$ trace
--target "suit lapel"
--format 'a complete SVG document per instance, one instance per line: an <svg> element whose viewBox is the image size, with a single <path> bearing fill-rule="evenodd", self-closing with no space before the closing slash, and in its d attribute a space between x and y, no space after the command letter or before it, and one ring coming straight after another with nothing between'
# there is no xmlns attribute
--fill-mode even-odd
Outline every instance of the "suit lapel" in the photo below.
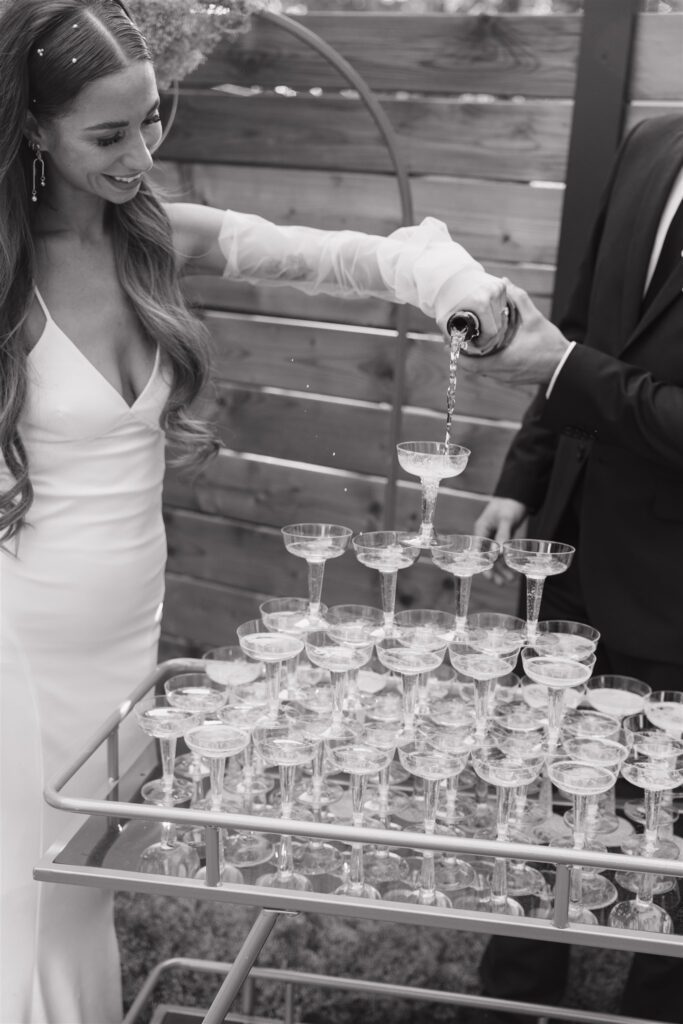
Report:
<svg viewBox="0 0 683 1024"><path fill-rule="evenodd" d="M663 148L653 165L641 197L634 197L637 206L631 229L632 241L625 267L625 286L623 291L622 330L619 335L624 341L618 354L633 343L649 326L669 303L675 299L683 286L683 259L675 275L674 273L641 318L641 310L645 278L659 222L674 181L683 163L683 130L679 130Z"/></svg>

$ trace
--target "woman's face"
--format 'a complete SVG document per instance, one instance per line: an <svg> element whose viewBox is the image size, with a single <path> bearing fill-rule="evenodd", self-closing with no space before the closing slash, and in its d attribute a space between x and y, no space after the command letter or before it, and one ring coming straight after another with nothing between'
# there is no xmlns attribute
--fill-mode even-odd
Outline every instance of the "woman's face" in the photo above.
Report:
<svg viewBox="0 0 683 1024"><path fill-rule="evenodd" d="M38 143L48 158L46 165L49 191L54 198L75 193L85 193L113 203L124 203L133 198L140 186L142 174L149 171L153 164L152 154L160 143L162 132L159 113L159 97L152 65L147 61L136 61L125 69L101 78L84 87L67 114L55 119L39 129Z"/></svg>

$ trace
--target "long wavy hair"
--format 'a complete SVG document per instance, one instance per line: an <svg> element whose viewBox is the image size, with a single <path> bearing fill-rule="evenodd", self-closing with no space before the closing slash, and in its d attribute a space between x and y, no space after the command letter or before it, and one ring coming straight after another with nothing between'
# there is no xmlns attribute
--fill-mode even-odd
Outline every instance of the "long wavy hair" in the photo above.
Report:
<svg viewBox="0 0 683 1024"><path fill-rule="evenodd" d="M27 390L27 347L23 329L33 297L35 258L30 215L30 191L32 156L25 137L27 110L42 124L65 114L84 86L96 79L121 70L135 61L151 59L146 43L120 0L7 0L0 18L0 82L3 88L0 109L0 451L15 483L0 496L0 539L11 539L24 524L33 499L27 454L18 429ZM208 379L209 351L207 331L183 299L177 272L170 223L150 183L144 180L136 196L126 204L110 204L107 210L119 280L149 338L158 345L172 371L172 388L160 419L177 465L200 463L218 450L218 444L208 426L190 415L189 407Z"/></svg>

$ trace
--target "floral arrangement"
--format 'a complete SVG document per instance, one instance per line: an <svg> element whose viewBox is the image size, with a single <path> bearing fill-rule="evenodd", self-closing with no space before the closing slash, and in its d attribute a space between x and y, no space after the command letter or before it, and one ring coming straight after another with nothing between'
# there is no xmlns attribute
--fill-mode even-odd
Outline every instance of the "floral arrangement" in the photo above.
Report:
<svg viewBox="0 0 683 1024"><path fill-rule="evenodd" d="M160 88L168 88L173 81L182 79L196 69L223 38L232 37L249 30L251 13L274 5L265 0L227 0L223 3L214 3L207 0L127 0L127 8L149 45Z"/></svg>

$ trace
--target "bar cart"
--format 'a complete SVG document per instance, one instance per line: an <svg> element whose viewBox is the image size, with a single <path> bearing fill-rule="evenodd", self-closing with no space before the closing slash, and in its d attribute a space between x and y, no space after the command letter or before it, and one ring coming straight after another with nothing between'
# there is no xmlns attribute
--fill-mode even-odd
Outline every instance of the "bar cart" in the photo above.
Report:
<svg viewBox="0 0 683 1024"><path fill-rule="evenodd" d="M434 991L348 979L338 979L254 968L256 959L281 914L307 913L379 920L415 927L423 926L683 957L683 930L678 920L674 934L647 933L569 922L570 865L654 873L683 878L683 862L499 841L456 838L442 834L426 835L417 831L391 831L391 847L520 859L555 864L554 900L551 916L514 918L501 914L333 895L327 892L290 890L246 884L225 884L219 878L219 826L273 834L282 833L332 842L387 845L387 833L381 829L249 815L150 805L140 802L140 787L159 772L156 744L150 743L125 773L119 770L120 731L130 728L129 715L137 701L175 675L202 669L202 660L176 659L163 663L117 708L75 760L45 790L46 801L54 807L86 815L82 826L63 847L53 846L33 871L37 880L186 898L203 899L258 908L258 914L232 966L191 960L169 964L226 974L209 1009L202 1018L205 1024L222 1022L250 975L279 979L288 984L318 984L374 994L430 1000L481 1009L511 1010L528 1015L530 1019L547 1017L597 1024L643 1024L643 1019ZM204 827L206 864L205 879L146 874L138 870L123 837L142 822L160 823L164 821ZM108 779L100 799L88 799L63 793L83 766L100 750L106 750ZM133 1024L164 965L158 965L126 1015L124 1024ZM258 1018L239 1015L228 1019L253 1020Z"/></svg>

